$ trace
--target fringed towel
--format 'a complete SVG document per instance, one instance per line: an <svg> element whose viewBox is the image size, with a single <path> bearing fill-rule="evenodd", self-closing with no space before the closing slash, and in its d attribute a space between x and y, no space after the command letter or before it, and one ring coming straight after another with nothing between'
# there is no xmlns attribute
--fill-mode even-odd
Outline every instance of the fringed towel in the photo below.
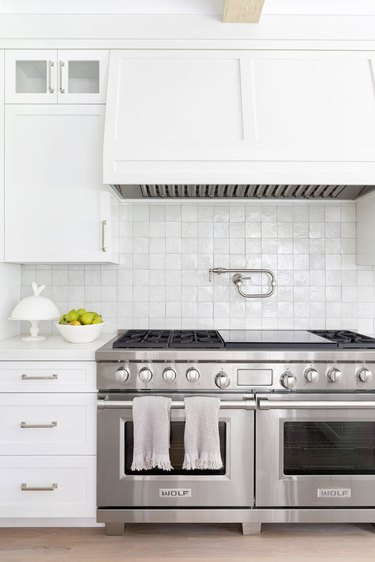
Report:
<svg viewBox="0 0 375 562"><path fill-rule="evenodd" d="M134 447L133 460L131 469L136 471L147 470L157 468L162 470L169 471L173 469L170 462L169 452L170 444L170 418L171 398L156 396L145 396L133 398Z"/></svg>
<svg viewBox="0 0 375 562"><path fill-rule="evenodd" d="M185 450L183 469L188 470L219 470L223 465L220 452L219 421L220 399L213 397L198 397L185 397L185 404L186 418L184 442Z"/></svg>

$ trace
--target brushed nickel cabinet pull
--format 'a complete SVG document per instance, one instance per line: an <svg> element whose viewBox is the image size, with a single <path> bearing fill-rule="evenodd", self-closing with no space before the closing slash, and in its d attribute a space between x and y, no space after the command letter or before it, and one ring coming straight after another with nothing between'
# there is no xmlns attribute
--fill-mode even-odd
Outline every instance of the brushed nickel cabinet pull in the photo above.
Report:
<svg viewBox="0 0 375 562"><path fill-rule="evenodd" d="M22 380L58 380L58 375L56 374L49 375L45 376L39 375L41 376L31 376L26 374L22 374L21 376Z"/></svg>
<svg viewBox="0 0 375 562"><path fill-rule="evenodd" d="M107 220L102 220L102 251L107 253L108 249L106 242L106 234Z"/></svg>
<svg viewBox="0 0 375 562"><path fill-rule="evenodd" d="M57 483L53 483L51 486L41 487L28 486L26 483L22 483L21 486L21 491L53 491L57 489L58 488L58 484Z"/></svg>
<svg viewBox="0 0 375 562"><path fill-rule="evenodd" d="M45 424L27 424L27 422L21 420L20 427L24 429L25 428L52 428L57 427L57 421L53 421L49 423Z"/></svg>
<svg viewBox="0 0 375 562"><path fill-rule="evenodd" d="M48 87L49 93L53 94L55 90L54 89L52 86L52 69L54 66L54 62L52 61L48 61Z"/></svg>
<svg viewBox="0 0 375 562"><path fill-rule="evenodd" d="M64 94L65 93L65 89L63 87L63 68L65 65L66 64L62 61L60 61L59 64L59 89L60 93Z"/></svg>

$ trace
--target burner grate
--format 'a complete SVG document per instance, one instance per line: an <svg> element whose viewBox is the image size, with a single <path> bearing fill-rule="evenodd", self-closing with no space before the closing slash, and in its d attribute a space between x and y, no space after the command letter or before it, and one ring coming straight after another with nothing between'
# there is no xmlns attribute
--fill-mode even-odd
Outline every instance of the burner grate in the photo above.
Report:
<svg viewBox="0 0 375 562"><path fill-rule="evenodd" d="M375 348L375 339L371 337L348 330L310 330L310 332L314 334L329 340L337 344L338 348Z"/></svg>
<svg viewBox="0 0 375 562"><path fill-rule="evenodd" d="M171 333L169 330L129 330L113 343L113 348L167 348L168 346Z"/></svg>
<svg viewBox="0 0 375 562"><path fill-rule="evenodd" d="M128 330L113 343L113 348L140 348L149 349L156 348L193 349L198 348L202 349L209 348L223 348L225 344L218 332L214 330L178 330L174 331L168 330Z"/></svg>
<svg viewBox="0 0 375 562"><path fill-rule="evenodd" d="M179 331L173 331L169 347L174 349L183 348L216 348L224 348L224 342L219 333L214 330L181 330Z"/></svg>

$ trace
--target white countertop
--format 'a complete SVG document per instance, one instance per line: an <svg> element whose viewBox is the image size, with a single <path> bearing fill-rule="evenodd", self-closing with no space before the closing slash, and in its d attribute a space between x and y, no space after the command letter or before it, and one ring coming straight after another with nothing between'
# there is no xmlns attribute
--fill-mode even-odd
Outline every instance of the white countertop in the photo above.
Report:
<svg viewBox="0 0 375 562"><path fill-rule="evenodd" d="M98 339L91 343L77 344L70 343L58 335L53 335L48 337L44 340L35 342L25 341L19 336L6 339L0 341L0 361L70 361L95 361L95 351L101 347L116 335L114 334L103 334Z"/></svg>

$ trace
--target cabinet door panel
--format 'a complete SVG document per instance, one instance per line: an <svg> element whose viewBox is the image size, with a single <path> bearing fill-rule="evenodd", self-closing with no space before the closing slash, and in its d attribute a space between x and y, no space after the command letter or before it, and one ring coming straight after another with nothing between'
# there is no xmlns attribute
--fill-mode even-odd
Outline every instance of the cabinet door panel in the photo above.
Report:
<svg viewBox="0 0 375 562"><path fill-rule="evenodd" d="M106 99L108 67L108 60L109 52L105 50L82 51L80 50L58 50L58 57L59 82L58 95L58 99L59 103L83 103L87 104L92 103L105 103Z"/></svg>
<svg viewBox="0 0 375 562"><path fill-rule="evenodd" d="M375 141L375 96L373 66L369 55L358 53L347 54L339 53L289 53L253 53L243 66L244 72L251 75L252 91L251 101L253 148L250 156L255 160L356 161L374 161Z"/></svg>
<svg viewBox="0 0 375 562"><path fill-rule="evenodd" d="M85 361L59 361L55 362L47 361L0 361L0 393L55 393L78 392L96 393L96 366L95 362Z"/></svg>
<svg viewBox="0 0 375 562"><path fill-rule="evenodd" d="M5 66L5 85L6 91L5 93L6 103L57 103L57 51L53 50L13 50L11 51L6 51Z"/></svg>
<svg viewBox="0 0 375 562"><path fill-rule="evenodd" d="M16 393L0 395L0 449L3 455L20 455L24 454L37 455L59 455L96 454L96 395L79 393L75 394L30 394Z"/></svg>
<svg viewBox="0 0 375 562"><path fill-rule="evenodd" d="M27 517L94 517L96 505L96 456L0 456L0 516L9 518L16 517L22 518ZM22 484L26 485L26 490L22 490ZM35 490L35 488L42 488L42 490Z"/></svg>
<svg viewBox="0 0 375 562"><path fill-rule="evenodd" d="M6 214L5 237L5 260L13 262L105 262L111 259L110 248L103 252L100 194L103 189L102 180L102 146L104 106L64 106L60 105L48 106L39 105L21 106L14 105L6 107L5 198Z"/></svg>

